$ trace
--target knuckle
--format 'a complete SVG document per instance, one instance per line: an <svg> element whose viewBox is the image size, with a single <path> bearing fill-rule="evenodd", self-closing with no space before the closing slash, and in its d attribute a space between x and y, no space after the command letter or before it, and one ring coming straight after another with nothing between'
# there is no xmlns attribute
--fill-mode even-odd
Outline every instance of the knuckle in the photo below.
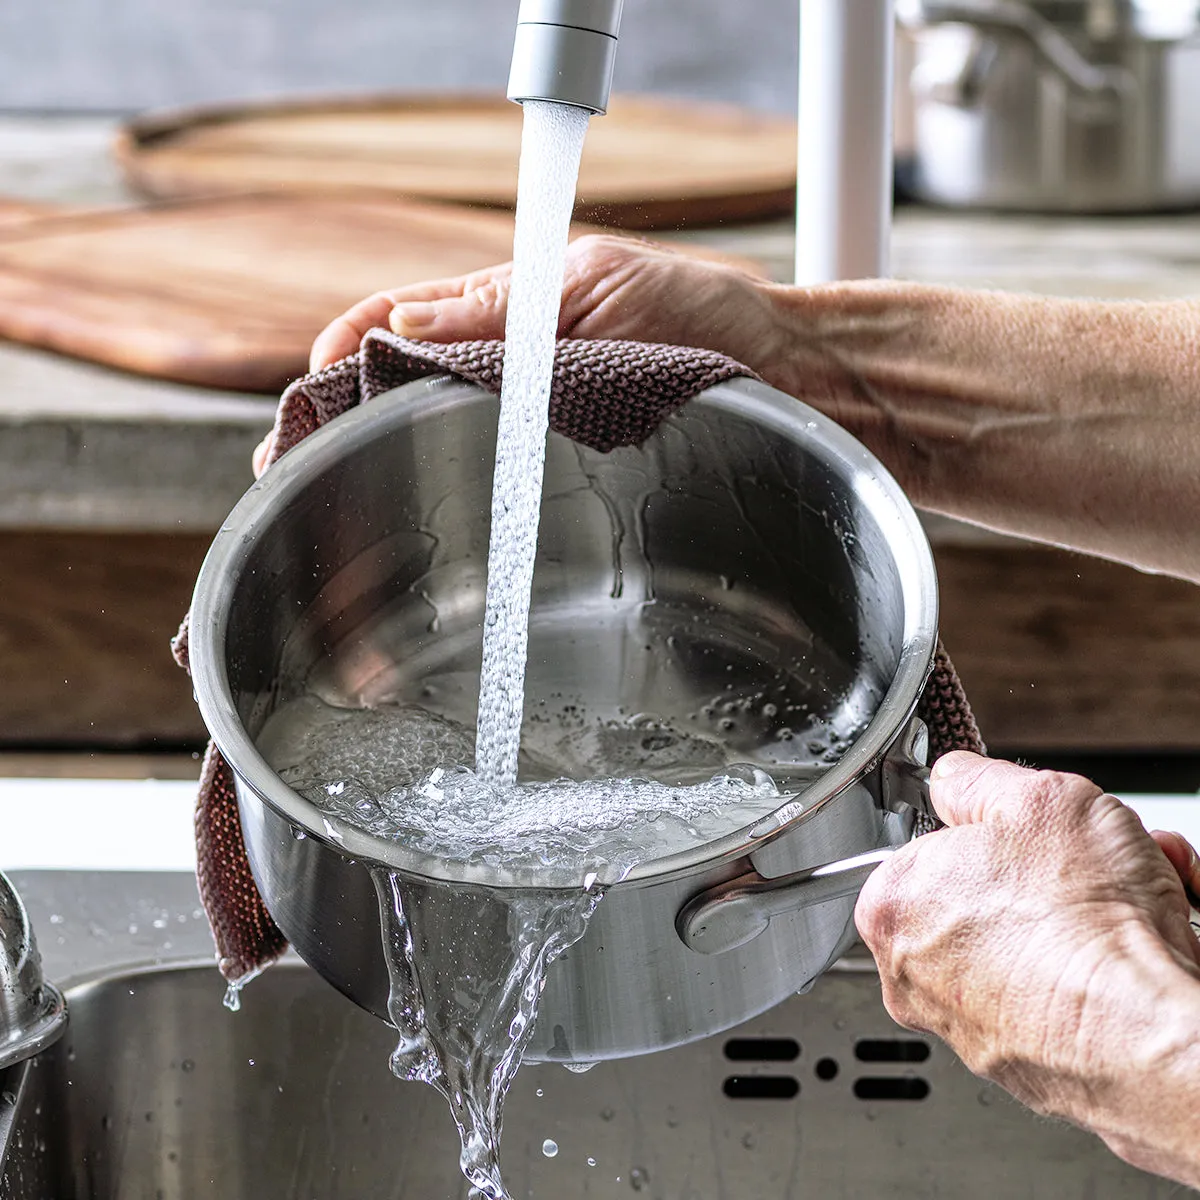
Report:
<svg viewBox="0 0 1200 1200"><path fill-rule="evenodd" d="M584 277L603 277L631 253L629 243L622 238L609 234L589 234L572 243L571 254L574 266L578 274Z"/></svg>
<svg viewBox="0 0 1200 1200"><path fill-rule="evenodd" d="M906 879L908 871L898 856L873 871L860 891L855 914L859 931L867 945L878 955L886 953L896 933L903 925L909 901Z"/></svg>
<svg viewBox="0 0 1200 1200"><path fill-rule="evenodd" d="M491 310L501 306L507 296L507 287L501 280L494 277L490 277L479 283L470 290L466 297L471 304L480 309Z"/></svg>
<svg viewBox="0 0 1200 1200"><path fill-rule="evenodd" d="M1037 774L1042 784L1043 791L1049 796L1057 798L1066 798L1084 801L1090 801L1102 795L1102 790L1093 782L1085 777L1071 773L1055 771L1039 771Z"/></svg>

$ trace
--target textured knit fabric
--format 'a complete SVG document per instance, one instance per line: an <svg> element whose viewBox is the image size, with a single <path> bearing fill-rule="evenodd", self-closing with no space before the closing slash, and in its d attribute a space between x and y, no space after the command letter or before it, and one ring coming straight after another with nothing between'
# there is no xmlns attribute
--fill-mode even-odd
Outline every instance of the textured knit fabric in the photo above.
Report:
<svg viewBox="0 0 1200 1200"><path fill-rule="evenodd" d="M755 377L752 371L723 355L701 350L632 342L571 339L558 343L550 406L550 424L555 431L600 452L643 442L671 412L705 389L735 377ZM471 342L448 345L411 341L379 329L366 335L359 353L290 385L282 398L270 440L269 465L329 420L396 387L430 375L452 374L499 395L502 380L503 342ZM207 753L196 809L197 869L201 898L212 927L220 969L229 981L238 981L256 973L286 950L286 941L269 914L250 873L237 807L233 773L213 744ZM975 720L949 658L940 648L918 711L929 726L932 758L953 749L984 750ZM188 624L186 618L172 646L179 665L188 668Z"/></svg>

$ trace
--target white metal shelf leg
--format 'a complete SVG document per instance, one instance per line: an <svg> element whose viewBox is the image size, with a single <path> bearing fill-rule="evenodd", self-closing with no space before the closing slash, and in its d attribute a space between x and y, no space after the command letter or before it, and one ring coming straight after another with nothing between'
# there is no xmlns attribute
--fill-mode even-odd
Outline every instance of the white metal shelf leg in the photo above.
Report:
<svg viewBox="0 0 1200 1200"><path fill-rule="evenodd" d="M799 141L797 205L796 283L804 285L844 279L880 277L888 273L892 210L892 116L894 53L894 0L800 0Z"/></svg>

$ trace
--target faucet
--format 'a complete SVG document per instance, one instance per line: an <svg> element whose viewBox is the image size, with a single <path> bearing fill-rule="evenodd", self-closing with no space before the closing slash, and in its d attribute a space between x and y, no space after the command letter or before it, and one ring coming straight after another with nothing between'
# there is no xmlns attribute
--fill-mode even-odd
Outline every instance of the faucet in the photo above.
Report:
<svg viewBox="0 0 1200 1200"><path fill-rule="evenodd" d="M0 1170L6 1156L31 1059L58 1039L64 1031L68 1019L63 996L43 978L40 957L26 911L18 894L4 874L0 872Z"/></svg>
<svg viewBox="0 0 1200 1200"><path fill-rule="evenodd" d="M799 0L800 24L799 117L795 282L802 285L887 275L892 208L892 118L895 0ZM624 0L521 0L508 96L518 103L531 99L558 101L602 114L607 110Z"/></svg>
<svg viewBox="0 0 1200 1200"><path fill-rule="evenodd" d="M546 100L581 107L601 116L607 111L624 0L521 0L507 97L520 104L527 100Z"/></svg>

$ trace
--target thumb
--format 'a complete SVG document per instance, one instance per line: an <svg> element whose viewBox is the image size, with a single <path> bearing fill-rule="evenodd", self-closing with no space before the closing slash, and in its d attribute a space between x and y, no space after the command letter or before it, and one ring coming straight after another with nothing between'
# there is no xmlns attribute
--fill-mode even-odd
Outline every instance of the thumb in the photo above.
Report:
<svg viewBox="0 0 1200 1200"><path fill-rule="evenodd" d="M949 826L981 823L1002 810L1011 808L1025 799L1038 773L1002 760L994 760L966 751L954 751L938 759L931 770L930 780L931 800L939 817Z"/></svg>
<svg viewBox="0 0 1200 1200"><path fill-rule="evenodd" d="M509 275L492 275L477 286L466 290L460 295L427 300L417 299L398 302L389 315L390 328L398 335L418 340L444 342L504 339L509 293Z"/></svg>

